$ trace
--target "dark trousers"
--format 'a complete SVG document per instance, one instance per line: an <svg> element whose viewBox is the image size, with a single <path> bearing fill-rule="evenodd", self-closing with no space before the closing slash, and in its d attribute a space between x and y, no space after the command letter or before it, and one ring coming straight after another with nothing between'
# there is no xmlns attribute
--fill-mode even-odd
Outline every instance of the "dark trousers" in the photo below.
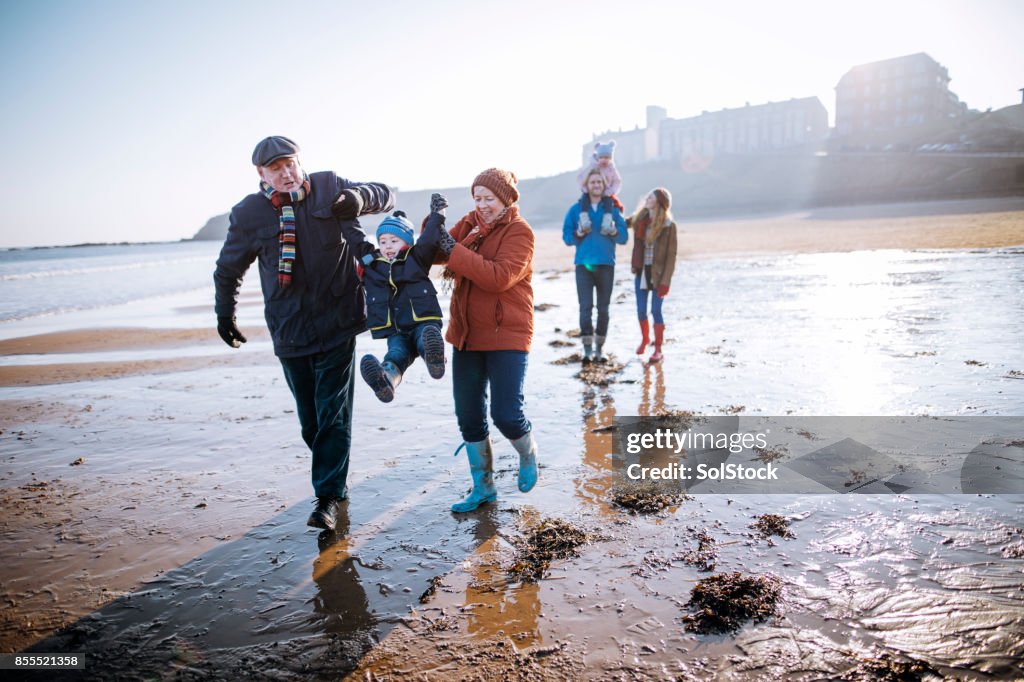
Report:
<svg viewBox="0 0 1024 682"><path fill-rule="evenodd" d="M592 312L594 305L594 291L597 291L597 313L596 334L603 337L607 335L609 323L609 308L614 280L614 265L576 265L576 282L580 312L580 330L581 336L591 336L595 334L595 329L592 319Z"/></svg>
<svg viewBox="0 0 1024 682"><path fill-rule="evenodd" d="M488 438L487 405L489 385L491 400L490 411L495 426L507 439L514 440L520 438L531 430L531 424L524 415L524 385L529 353L522 351L466 351L454 350L452 356L452 367L454 402L457 420L463 439L468 442L477 442Z"/></svg>
<svg viewBox="0 0 1024 682"><path fill-rule="evenodd" d="M295 399L303 439L312 451L312 484L316 497L347 496L346 485L349 463L354 385L354 365L355 339L351 338L334 350L297 358L280 359L288 385Z"/></svg>
<svg viewBox="0 0 1024 682"><path fill-rule="evenodd" d="M427 327L432 326L440 330L442 325L440 321L434 320L418 324L409 330L394 334L387 338L388 350L383 360L392 362L400 372L404 372L412 363L416 357L423 357L422 333Z"/></svg>

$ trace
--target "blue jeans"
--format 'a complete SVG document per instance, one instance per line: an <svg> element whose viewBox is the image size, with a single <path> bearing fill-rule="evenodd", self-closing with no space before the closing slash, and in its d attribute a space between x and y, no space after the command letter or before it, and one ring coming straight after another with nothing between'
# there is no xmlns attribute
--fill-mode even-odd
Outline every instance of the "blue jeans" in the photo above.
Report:
<svg viewBox="0 0 1024 682"><path fill-rule="evenodd" d="M597 315L596 334L603 337L607 335L609 323L609 308L614 280L614 265L576 265L576 282L580 312L580 330L581 336L591 336L595 334L595 328L592 319L592 310L594 306L594 290L597 290Z"/></svg>
<svg viewBox="0 0 1024 682"><path fill-rule="evenodd" d="M399 332L387 338L388 350L383 360L392 362L400 372L404 372L416 358L423 356L422 333L429 325L441 329L441 321L429 321L418 324L410 330Z"/></svg>
<svg viewBox="0 0 1024 682"><path fill-rule="evenodd" d="M505 350L499 351L466 351L454 350L452 357L453 391L456 416L463 439L468 442L477 442L488 438L487 408L488 384L491 392L491 417L498 430L509 440L519 439L533 428L524 415L524 385L529 353L522 351Z"/></svg>
<svg viewBox="0 0 1024 682"><path fill-rule="evenodd" d="M303 439L312 451L312 484L316 497L342 497L348 494L346 485L350 454L354 376L355 338L349 338L338 349L297 358L280 358L286 381L295 399Z"/></svg>
<svg viewBox="0 0 1024 682"><path fill-rule="evenodd" d="M647 320L647 309L648 293L651 297L651 312L655 324L664 324L662 309L663 299L655 290L641 289L641 277L638 275L635 279L635 291L638 315L638 320Z"/></svg>

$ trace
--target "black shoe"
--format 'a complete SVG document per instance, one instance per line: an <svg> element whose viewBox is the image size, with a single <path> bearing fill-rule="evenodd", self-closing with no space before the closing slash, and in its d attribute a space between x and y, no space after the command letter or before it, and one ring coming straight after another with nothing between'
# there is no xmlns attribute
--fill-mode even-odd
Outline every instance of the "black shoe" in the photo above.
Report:
<svg viewBox="0 0 1024 682"><path fill-rule="evenodd" d="M339 499L333 497L318 497L316 500L316 506L314 510L307 521L307 525L313 527L331 531L335 530Z"/></svg>
<svg viewBox="0 0 1024 682"><path fill-rule="evenodd" d="M367 354L361 359L360 366L360 371L363 378L374 392L377 398L383 402L391 402L394 397L394 389L380 362L372 355Z"/></svg>
<svg viewBox="0 0 1024 682"><path fill-rule="evenodd" d="M432 378L439 379L444 376L445 370L444 340L439 329L434 326L430 326L423 330L421 338L423 349L423 359L427 367L428 372Z"/></svg>

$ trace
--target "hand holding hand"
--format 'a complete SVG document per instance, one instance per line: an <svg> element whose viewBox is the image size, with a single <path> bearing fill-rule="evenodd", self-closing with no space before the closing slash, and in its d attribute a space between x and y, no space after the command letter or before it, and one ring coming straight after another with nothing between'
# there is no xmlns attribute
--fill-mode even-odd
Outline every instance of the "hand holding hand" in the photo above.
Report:
<svg viewBox="0 0 1024 682"><path fill-rule="evenodd" d="M335 217L342 220L352 220L358 218L362 212L364 204L361 193L354 189L349 188L342 191L332 207L332 212Z"/></svg>
<svg viewBox="0 0 1024 682"><path fill-rule="evenodd" d="M450 255L457 241L452 237L443 224L439 228L440 232L439 247L440 251L447 256Z"/></svg>
<svg viewBox="0 0 1024 682"><path fill-rule="evenodd" d="M659 285L657 288L657 293L660 298L664 298L668 296L669 292L669 285Z"/></svg>
<svg viewBox="0 0 1024 682"><path fill-rule="evenodd" d="M430 211L439 213L443 215L445 214L445 210L448 206L448 203L444 195L437 193L433 193L431 196L430 207Z"/></svg>
<svg viewBox="0 0 1024 682"><path fill-rule="evenodd" d="M247 340L238 329L235 318L231 316L218 316L217 332L226 344L233 348L239 348L241 343L247 342Z"/></svg>

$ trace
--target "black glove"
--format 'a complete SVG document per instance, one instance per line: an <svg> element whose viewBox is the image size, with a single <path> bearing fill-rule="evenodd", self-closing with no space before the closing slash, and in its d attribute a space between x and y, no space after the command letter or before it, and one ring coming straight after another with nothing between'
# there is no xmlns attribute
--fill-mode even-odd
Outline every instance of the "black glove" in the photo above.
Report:
<svg viewBox="0 0 1024 682"><path fill-rule="evenodd" d="M357 189L343 189L332 207L332 212L335 217L342 220L352 220L358 218L363 211L364 203L362 195Z"/></svg>
<svg viewBox="0 0 1024 682"><path fill-rule="evenodd" d="M444 213L444 210L448 207L448 203L445 197L439 193L434 193L431 195L430 210L432 212Z"/></svg>
<svg viewBox="0 0 1024 682"><path fill-rule="evenodd" d="M234 317L224 316L218 316L218 320L217 329L218 333L225 343L233 348L239 348L241 343L247 342L247 340L242 334L238 328Z"/></svg>
<svg viewBox="0 0 1024 682"><path fill-rule="evenodd" d="M456 243L456 241L447 230L444 225L439 226L440 236L438 246L439 250L446 255L450 255Z"/></svg>

